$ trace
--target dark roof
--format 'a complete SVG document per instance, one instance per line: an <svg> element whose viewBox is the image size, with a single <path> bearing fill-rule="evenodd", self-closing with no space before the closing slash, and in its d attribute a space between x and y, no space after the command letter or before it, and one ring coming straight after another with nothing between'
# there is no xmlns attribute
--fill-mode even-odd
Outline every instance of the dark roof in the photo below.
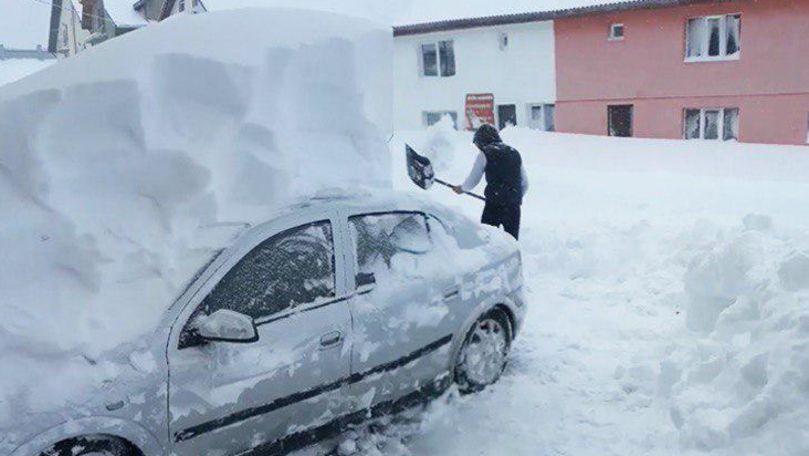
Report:
<svg viewBox="0 0 809 456"><path fill-rule="evenodd" d="M414 35L435 32L494 26L545 21L572 17L644 9L653 9L704 3L724 2L733 0L629 0L631 1L607 3L597 5L555 10L481 17L448 20L399 26L394 27L394 36Z"/></svg>

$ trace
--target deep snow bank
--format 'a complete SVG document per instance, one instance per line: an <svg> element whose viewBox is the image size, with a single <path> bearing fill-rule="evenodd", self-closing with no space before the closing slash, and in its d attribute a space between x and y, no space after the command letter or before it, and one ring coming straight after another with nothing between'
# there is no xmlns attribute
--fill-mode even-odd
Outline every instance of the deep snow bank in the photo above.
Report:
<svg viewBox="0 0 809 456"><path fill-rule="evenodd" d="M35 372L20 361L22 356L56 365L55 359L103 351L151 330L183 285L233 233L212 233L210 227L232 222L262 222L274 208L326 187L390 186L386 142L390 134L391 36L389 29L360 20L324 13L278 9L233 11L183 17L125 35L0 90L0 204L4 214L0 232L0 373L0 426L12 414L8 397L19 396ZM17 414L26 410L17 400Z"/></svg>
<svg viewBox="0 0 809 456"><path fill-rule="evenodd" d="M699 247L685 274L686 326L693 331L694 340L675 348L661 364L660 388L663 393L671 392L671 416L685 447L731 454L804 455L809 451L806 427L809 423L809 233L781 231L766 217L750 215L743 220L743 228L717 233L715 241Z"/></svg>

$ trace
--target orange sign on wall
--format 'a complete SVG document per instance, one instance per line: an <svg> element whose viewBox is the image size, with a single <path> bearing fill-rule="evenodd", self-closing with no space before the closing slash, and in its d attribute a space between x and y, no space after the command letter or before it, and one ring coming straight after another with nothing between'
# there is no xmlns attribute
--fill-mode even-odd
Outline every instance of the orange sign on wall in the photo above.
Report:
<svg viewBox="0 0 809 456"><path fill-rule="evenodd" d="M476 128L485 123L495 125L494 102L494 95L490 93L484 94L467 94L466 99L465 110L467 122L467 128L471 130Z"/></svg>

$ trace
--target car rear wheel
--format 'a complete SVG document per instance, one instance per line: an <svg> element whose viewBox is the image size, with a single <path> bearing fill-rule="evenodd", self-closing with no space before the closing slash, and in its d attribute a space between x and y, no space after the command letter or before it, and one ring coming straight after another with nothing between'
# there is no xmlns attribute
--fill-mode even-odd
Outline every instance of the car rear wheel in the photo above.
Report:
<svg viewBox="0 0 809 456"><path fill-rule="evenodd" d="M455 380L462 392L467 393L481 391L487 386L498 381L507 363L511 339L511 329L508 318L501 310L492 310L480 318L471 328L459 352L455 368Z"/></svg>

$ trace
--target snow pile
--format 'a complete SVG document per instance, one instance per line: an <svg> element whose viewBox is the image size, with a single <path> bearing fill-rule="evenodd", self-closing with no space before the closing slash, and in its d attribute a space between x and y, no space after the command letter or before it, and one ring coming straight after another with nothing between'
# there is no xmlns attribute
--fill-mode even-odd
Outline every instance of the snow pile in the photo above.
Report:
<svg viewBox="0 0 809 456"><path fill-rule="evenodd" d="M117 38L0 90L0 205L7 215L0 229L0 290L0 371L16 373L0 380L0 426L31 408L25 392L37 374L36 363L53 366L48 375L60 379L58 360L93 356L153 330L177 294L198 269L233 238L232 222L258 223L269 219L273 210L321 189L344 186L390 187L386 143L390 134L391 30L371 23L332 14L280 9L234 11L182 17ZM11 404L9 397L24 398Z"/></svg>
<svg viewBox="0 0 809 456"><path fill-rule="evenodd" d="M686 325L695 332L696 340L684 347L678 347L662 364L661 386L663 391L671 390L671 418L680 432L683 447L704 450L726 451L730 454L760 454L801 455L809 453L809 441L805 434L809 419L809 253L806 234L789 236L776 231L765 218L750 216L745 218L745 228L722 235L694 258L685 274L686 306Z"/></svg>

